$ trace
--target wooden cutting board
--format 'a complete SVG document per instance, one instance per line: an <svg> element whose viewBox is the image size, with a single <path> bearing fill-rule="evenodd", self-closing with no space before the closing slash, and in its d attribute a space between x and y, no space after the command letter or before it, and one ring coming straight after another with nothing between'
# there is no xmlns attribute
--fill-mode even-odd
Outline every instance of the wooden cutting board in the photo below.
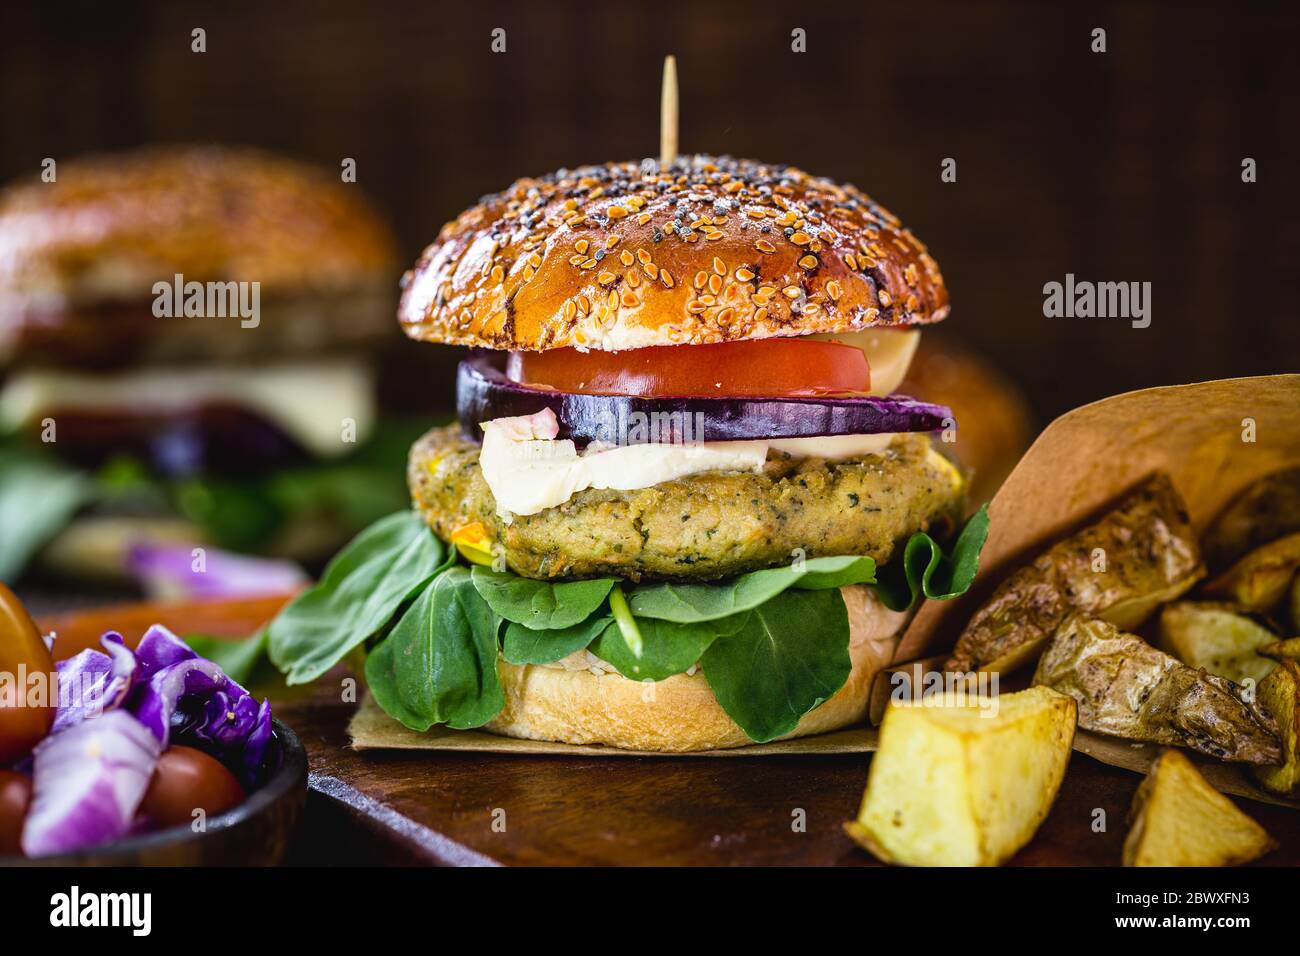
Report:
<svg viewBox="0 0 1300 956"><path fill-rule="evenodd" d="M463 865L874 865L842 832L841 823L855 814L866 781L869 754L712 759L659 757L606 758L438 752L351 751L345 729L355 705L340 701L339 681L326 680L305 692L272 695L275 714L296 730L308 749L311 770L308 821L295 857L300 863L363 862ZM1055 806L1033 841L1012 862L1021 865L1118 865L1126 827L1124 817L1141 777L1075 753ZM163 623L177 632L239 637L252 633L276 612L283 598L221 602L127 605L45 618L42 627L55 632L58 656L95 644L104 630L117 630L133 641L150 623ZM1238 799L1237 804L1269 830L1282 846L1262 862L1272 865L1300 865L1300 812Z"/></svg>

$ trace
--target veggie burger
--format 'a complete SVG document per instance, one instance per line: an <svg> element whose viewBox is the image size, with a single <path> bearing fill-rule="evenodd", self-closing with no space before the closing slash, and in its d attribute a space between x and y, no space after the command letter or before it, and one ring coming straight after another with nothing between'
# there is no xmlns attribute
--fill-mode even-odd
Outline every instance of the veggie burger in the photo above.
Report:
<svg viewBox="0 0 1300 956"><path fill-rule="evenodd" d="M984 531L982 513L958 539L966 483L931 434L953 427L949 409L893 394L918 344L919 327L947 316L948 298L936 262L900 221L863 193L787 166L696 156L585 167L519 181L449 222L404 278L399 320L411 338L474 348L458 370L458 422L423 435L411 452L408 478L417 513L360 538L271 628L272 656L296 679L308 679L349 643L368 641L367 677L379 706L411 728L480 726L508 736L651 751L707 750L827 731L862 719L874 673L889 660L918 593L946 598L968 586ZM389 579L391 614L358 613L361 568L404 568L408 592ZM365 633L319 638L354 619ZM418 570L407 556L425 548Z"/></svg>
<svg viewBox="0 0 1300 956"><path fill-rule="evenodd" d="M372 355L391 327L394 240L365 200L324 171L259 151L210 147L158 147L70 159L0 191L0 507L13 517L0 544L0 577L14 578L34 551L62 532L44 556L76 573L115 573L124 547L145 541L204 543L312 557L312 530L293 509L346 522L329 491L328 470L366 443L376 424ZM354 422L355 442L340 440L343 419ZM325 545L324 557L372 517Z"/></svg>

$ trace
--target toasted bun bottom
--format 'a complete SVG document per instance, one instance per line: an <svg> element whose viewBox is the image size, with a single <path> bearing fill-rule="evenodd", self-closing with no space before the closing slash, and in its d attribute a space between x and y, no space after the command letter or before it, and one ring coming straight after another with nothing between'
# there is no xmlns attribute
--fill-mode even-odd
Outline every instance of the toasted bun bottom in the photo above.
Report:
<svg viewBox="0 0 1300 956"><path fill-rule="evenodd" d="M754 743L720 706L701 671L677 675L656 683L640 683L615 674L532 665L515 665L498 659L498 671L507 700L503 709L484 729L505 736L579 744L597 744L624 749L653 752L685 752L742 747ZM874 674L890 663L904 616L881 610L869 635L850 646L852 669L843 687L827 701L807 714L783 740L832 731L863 720L867 711ZM861 602L846 594L852 621Z"/></svg>

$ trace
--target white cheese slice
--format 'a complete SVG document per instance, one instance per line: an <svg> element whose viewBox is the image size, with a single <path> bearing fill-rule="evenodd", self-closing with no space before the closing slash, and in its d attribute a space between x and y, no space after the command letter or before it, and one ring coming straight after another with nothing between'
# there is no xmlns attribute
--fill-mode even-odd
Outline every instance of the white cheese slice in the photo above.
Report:
<svg viewBox="0 0 1300 956"><path fill-rule="evenodd" d="M580 455L572 440L556 440L559 426L552 410L546 409L533 415L495 419L482 424L484 435L480 459L481 471L495 499L498 514L507 522L515 515L531 515L567 502L574 494L587 489L636 490L695 474L716 471L761 471L770 449L801 457L845 458L884 451L894 435L857 435L810 438L681 444L641 444L614 446L593 443Z"/></svg>
<svg viewBox="0 0 1300 956"><path fill-rule="evenodd" d="M248 367L166 367L137 369L122 373L100 374L54 369L34 369L15 372L0 391L0 425L18 429L36 425L52 411L129 412L192 408L216 402L249 410L277 426L309 451L322 458L339 457L353 451L372 431L376 412L372 371L366 363L349 360L321 360Z"/></svg>
<svg viewBox="0 0 1300 956"><path fill-rule="evenodd" d="M895 437L893 433L882 434L826 436L784 439L770 439L765 442L770 450L786 453L794 457L811 457L835 460L880 453L886 449Z"/></svg>
<svg viewBox="0 0 1300 956"><path fill-rule="evenodd" d="M822 333L806 336L810 339L832 341L858 348L866 355L870 369L871 385L869 394L876 396L885 396L897 391L907 372L920 341L920 331L915 329L870 328L861 331L838 333Z"/></svg>
<svg viewBox="0 0 1300 956"><path fill-rule="evenodd" d="M499 515L508 520L513 515L531 515L566 502L576 493L590 488L620 490L639 489L700 472L733 470L758 472L764 466L767 448L761 441L684 444L640 444L609 447L593 443L580 456L572 440L556 440L559 426L552 410L546 409L533 415L498 419L482 423L484 434L480 460L483 476L493 493Z"/></svg>

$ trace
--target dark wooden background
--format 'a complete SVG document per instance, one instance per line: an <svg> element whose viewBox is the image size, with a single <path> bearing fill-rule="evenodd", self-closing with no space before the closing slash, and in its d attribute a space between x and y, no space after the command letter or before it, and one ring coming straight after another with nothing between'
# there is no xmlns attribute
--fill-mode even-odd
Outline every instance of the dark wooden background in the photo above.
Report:
<svg viewBox="0 0 1300 956"><path fill-rule="evenodd" d="M620 3L222 2L9 3L0 28L0 179L32 173L42 158L157 141L237 141L283 150L335 168L344 156L357 158L361 183L389 214L411 259L447 218L518 174L656 152L660 58L676 53L682 82L683 148L784 161L861 186L896 212L930 245L952 288L951 335L987 355L1024 386L1041 423L1075 404L1126 389L1224 376L1297 370L1300 345L1295 304L1300 235L1297 172L1300 102L1295 4L914 2L765 4L760 2ZM1044 319L1041 286L1069 272L1088 279L1153 281L1154 323L1138 331L1122 320ZM449 401L448 356L436 348L400 349L398 369L437 368L416 378L428 403ZM1258 160L1259 182L1242 184L1239 165L1246 155ZM206 28L208 53L190 53L190 29ZM1090 31L1108 30L1108 53L1090 53ZM939 181L944 156L958 160L958 183ZM507 30L507 53L490 52L490 30ZM807 54L790 52L794 27L807 30Z"/></svg>

